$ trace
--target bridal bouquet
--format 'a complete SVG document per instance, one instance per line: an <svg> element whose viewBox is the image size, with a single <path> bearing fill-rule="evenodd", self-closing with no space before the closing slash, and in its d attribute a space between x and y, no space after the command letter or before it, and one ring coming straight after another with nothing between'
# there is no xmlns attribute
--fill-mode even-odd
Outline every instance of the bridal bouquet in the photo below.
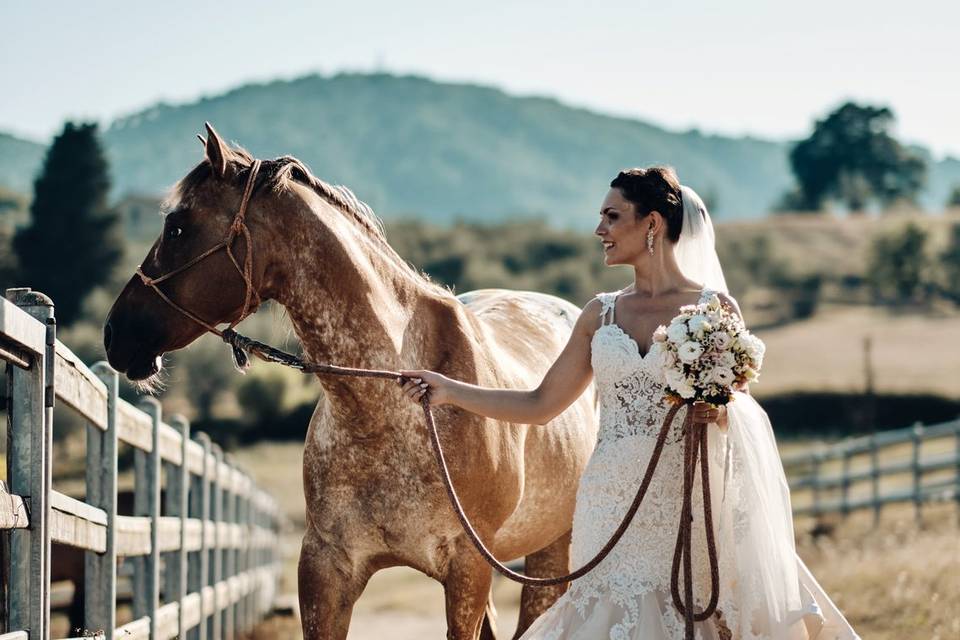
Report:
<svg viewBox="0 0 960 640"><path fill-rule="evenodd" d="M673 318L669 326L660 326L654 334L654 341L648 356L654 358L667 394L672 401L685 404L702 401L717 405L727 405L737 387L757 380L765 349L764 343L748 331L740 318L723 308L718 295L713 295L704 303L681 307L679 315Z"/></svg>

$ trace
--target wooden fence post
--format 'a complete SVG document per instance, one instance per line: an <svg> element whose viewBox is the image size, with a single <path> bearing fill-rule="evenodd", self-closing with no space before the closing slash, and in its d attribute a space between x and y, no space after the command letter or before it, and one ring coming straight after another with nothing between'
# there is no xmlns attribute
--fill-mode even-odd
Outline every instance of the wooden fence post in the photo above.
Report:
<svg viewBox="0 0 960 640"><path fill-rule="evenodd" d="M918 526L922 526L922 501L923 499L921 491L922 485L922 469L920 465L920 449L922 442L924 428L922 424L918 422L914 424L912 434L912 463L913 485L913 499L915 510L915 518Z"/></svg>
<svg viewBox="0 0 960 640"><path fill-rule="evenodd" d="M25 288L6 289L6 298L46 326L45 353L33 358L29 370L13 366L7 368L9 388L7 474L11 493L22 496L28 506L29 528L10 530L10 574L8 584L8 627L13 630L28 630L31 638L47 638L49 634L50 553L51 549L49 493L51 486L52 414L54 400L54 375L56 327L53 302L42 293Z"/></svg>
<svg viewBox="0 0 960 640"><path fill-rule="evenodd" d="M844 519L849 515L850 508L849 507L850 473L850 464L851 456L849 448L845 448L842 454L841 498L841 514Z"/></svg>
<svg viewBox="0 0 960 640"><path fill-rule="evenodd" d="M223 559L222 546L224 542L221 532L222 530L221 523L223 519L223 493L219 475L223 456L221 448L214 443L213 447L214 465L212 472L213 483L212 492L212 516L215 542L211 551L212 563L212 569L210 579L214 589L214 612L210 619L210 625L207 635L208 640L222 640L223 604L222 590L219 583L223 578Z"/></svg>
<svg viewBox="0 0 960 640"><path fill-rule="evenodd" d="M814 517L817 518L820 516L820 473L821 463L823 456L822 450L818 447L811 457L812 477L812 503L813 501L812 509Z"/></svg>
<svg viewBox="0 0 960 640"><path fill-rule="evenodd" d="M156 613L159 606L159 571L160 565L159 542L160 494L161 490L159 428L161 417L160 403L153 397L142 397L139 403L142 410L150 416L152 423L152 447L149 453L137 449L135 456L135 508L137 516L148 516L151 521L151 551L147 556L140 558L135 569L134 617L139 618L146 616L150 617L150 639L155 640L158 636L157 617Z"/></svg>
<svg viewBox="0 0 960 640"><path fill-rule="evenodd" d="M201 549L192 556L188 573L190 580L190 591L201 593L201 612L199 624L188 632L188 640L206 640L207 636L208 619L205 613L206 600L204 594L209 585L209 554L208 537L210 533L208 523L210 519L211 485L210 479L211 467L208 461L211 457L211 442L206 433L199 432L193 437L203 448L203 459L202 474L194 480L194 488L191 492L191 513L193 517L201 519Z"/></svg>
<svg viewBox="0 0 960 640"><path fill-rule="evenodd" d="M955 458L956 459L954 497L956 503L958 524L960 524L960 418L958 418L958 425L955 429Z"/></svg>
<svg viewBox="0 0 960 640"><path fill-rule="evenodd" d="M186 628L183 608L184 600L187 594L187 580L188 574L186 544L186 530L188 513L189 473L187 462L189 439L189 423L181 416L175 416L169 421L181 436L181 462L180 466L168 464L167 471L166 503L168 516L178 516L180 520L180 543L178 549L167 554L165 565L165 598L167 602L175 601L179 603L178 620L178 638L185 638Z"/></svg>
<svg viewBox="0 0 960 640"><path fill-rule="evenodd" d="M237 604L234 591L237 581L233 579L237 574L237 550L234 537L236 521L236 471L232 457L228 455L224 457L229 469L229 490L224 492L225 503L224 512L224 519L228 525L230 534L228 543L223 546L224 560L224 577L230 587L228 599L229 604L224 611L224 637L232 640L235 636L235 627Z"/></svg>
<svg viewBox="0 0 960 640"><path fill-rule="evenodd" d="M116 551L117 473L117 430L118 376L107 363L102 361L93 365L92 370L107 387L107 429L102 431L92 425L87 425L87 459L86 474L87 502L103 510L107 514L106 551L102 554L88 551L85 555L84 595L84 625L87 632L102 630L104 640L113 640L116 623L117 558Z"/></svg>
<svg viewBox="0 0 960 640"><path fill-rule="evenodd" d="M877 434L875 431L870 437L871 491L873 514L873 523L874 527L878 526L880 521L882 505L880 498L879 485L880 478L879 455L879 449L877 439Z"/></svg>

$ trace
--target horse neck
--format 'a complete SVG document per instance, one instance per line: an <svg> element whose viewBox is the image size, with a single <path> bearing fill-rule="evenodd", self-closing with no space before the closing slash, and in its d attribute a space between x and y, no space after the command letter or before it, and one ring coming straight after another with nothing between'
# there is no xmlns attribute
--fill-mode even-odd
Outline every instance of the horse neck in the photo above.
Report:
<svg viewBox="0 0 960 640"><path fill-rule="evenodd" d="M309 360L349 367L387 369L412 368L435 360L432 353L436 347L428 338L429 332L415 330L414 323L435 325L437 320L423 315L442 315L456 303L453 296L419 276L384 241L346 214L323 201L308 203L306 211L301 211L293 228L285 228L279 251L284 257L273 297L284 306ZM319 377L329 402L352 415L365 412L382 413L380 400L389 386L384 380L323 375ZM455 323L446 330L456 331Z"/></svg>

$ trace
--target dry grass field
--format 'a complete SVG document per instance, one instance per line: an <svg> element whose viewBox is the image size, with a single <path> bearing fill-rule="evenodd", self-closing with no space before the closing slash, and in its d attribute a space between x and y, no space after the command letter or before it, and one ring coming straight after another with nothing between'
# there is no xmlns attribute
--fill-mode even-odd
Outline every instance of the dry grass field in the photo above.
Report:
<svg viewBox="0 0 960 640"><path fill-rule="evenodd" d="M845 522L831 521L833 533L814 539L809 533L815 524L809 518L796 521L798 550L817 578L865 640L944 640L960 636L960 532L957 507L949 503L929 505L924 512L924 527L916 526L910 505L890 505L884 511L879 528L873 530L871 513L853 513ZM398 640L446 637L441 586L411 569L396 568L376 573L355 608L349 638L356 640L390 638ZM294 444L263 444L238 452L238 459L265 487L281 499L295 529L285 536L286 559L281 592L296 593L296 556L303 525L300 479L301 446ZM506 634L516 626L520 586L497 576L494 589L499 628ZM275 616L258 627L252 639L300 638L299 624L293 616ZM786 448L795 450L804 443L789 443Z"/></svg>
<svg viewBox="0 0 960 640"><path fill-rule="evenodd" d="M827 305L811 318L777 327L757 330L757 334L768 345L761 376L751 389L758 398L796 391L863 391L865 383L863 339L869 337L872 341L872 361L875 374L875 388L878 393L934 393L954 398L960 397L960 313L956 308L922 312L904 310L896 311L875 307Z"/></svg>

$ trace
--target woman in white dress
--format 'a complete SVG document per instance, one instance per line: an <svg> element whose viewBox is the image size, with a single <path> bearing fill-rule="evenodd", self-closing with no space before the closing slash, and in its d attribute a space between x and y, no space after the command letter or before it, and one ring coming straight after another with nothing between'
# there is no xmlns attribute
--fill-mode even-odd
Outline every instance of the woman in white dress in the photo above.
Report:
<svg viewBox="0 0 960 640"><path fill-rule="evenodd" d="M430 370L404 371L404 390L416 401L427 392L431 404L450 403L479 414L511 422L545 424L582 394L593 376L599 393L600 423L597 444L579 485L572 532L571 561L574 568L584 565L606 543L627 511L645 472L668 407L658 363L647 357L655 328L670 321L680 307L716 294L727 309L739 315L737 304L729 295L715 250L712 222L696 192L680 185L672 168L655 167L623 171L614 179L601 207L596 233L602 242L606 265L631 265L635 281L620 292L600 293L585 306L564 349L535 390L490 389L453 380ZM789 492L767 415L744 390L724 409L700 403L692 407L695 428L707 428L712 510L721 582L717 610L711 617L694 625L696 639L850 640L859 638L795 553ZM521 637L541 640L682 640L685 621L670 599L670 577L682 499L682 419L675 419L646 497L621 541L593 571L576 581ZM710 593L701 493L694 490L692 554L695 611L703 610Z"/></svg>

